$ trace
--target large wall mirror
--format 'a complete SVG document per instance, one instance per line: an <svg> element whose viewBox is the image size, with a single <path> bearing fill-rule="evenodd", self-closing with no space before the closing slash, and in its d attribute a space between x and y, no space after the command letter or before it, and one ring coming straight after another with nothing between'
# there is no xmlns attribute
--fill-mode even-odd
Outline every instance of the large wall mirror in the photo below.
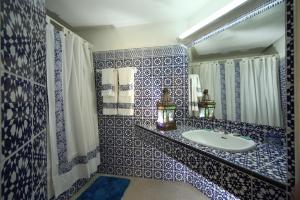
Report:
<svg viewBox="0 0 300 200"><path fill-rule="evenodd" d="M285 127L286 91L285 86L286 81L285 48L285 4L281 3L239 23L194 45L189 49L190 53L189 72L189 112L190 116L202 117L201 113L200 102L202 101L205 89L208 89L209 99L215 102L214 118L219 119L244 122L279 127Z"/></svg>

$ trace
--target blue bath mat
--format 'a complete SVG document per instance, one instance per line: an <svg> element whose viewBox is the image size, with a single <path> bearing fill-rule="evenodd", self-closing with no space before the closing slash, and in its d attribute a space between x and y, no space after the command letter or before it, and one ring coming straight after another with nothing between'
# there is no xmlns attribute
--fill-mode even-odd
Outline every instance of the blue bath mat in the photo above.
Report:
<svg viewBox="0 0 300 200"><path fill-rule="evenodd" d="M101 176L87 189L76 199L79 200L121 200L127 187L128 187L130 181L129 179L112 177Z"/></svg>

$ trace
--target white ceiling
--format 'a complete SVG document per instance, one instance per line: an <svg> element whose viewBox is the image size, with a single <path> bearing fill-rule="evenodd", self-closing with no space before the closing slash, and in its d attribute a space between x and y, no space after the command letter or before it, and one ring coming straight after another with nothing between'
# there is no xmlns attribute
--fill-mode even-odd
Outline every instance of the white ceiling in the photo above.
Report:
<svg viewBox="0 0 300 200"><path fill-rule="evenodd" d="M200 11L205 11L210 5L212 0L46 0L46 8L57 14L62 19L74 27L91 26L112 25L117 27L124 26L128 26L145 24L186 19ZM221 7L226 4L229 0L218 0L218 7Z"/></svg>
<svg viewBox="0 0 300 200"><path fill-rule="evenodd" d="M251 19L250 19L243 23L237 25L221 33L216 35L211 38L196 45L195 48L198 55L218 54L223 53L228 53L234 51L240 51L258 48L265 48L271 45L285 34L285 12L284 3L271 9L262 14L258 15Z"/></svg>

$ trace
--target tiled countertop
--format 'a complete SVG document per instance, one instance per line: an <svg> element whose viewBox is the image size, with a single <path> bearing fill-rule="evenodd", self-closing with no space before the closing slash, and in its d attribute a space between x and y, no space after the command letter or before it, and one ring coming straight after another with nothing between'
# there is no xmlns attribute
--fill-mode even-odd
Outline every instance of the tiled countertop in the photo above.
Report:
<svg viewBox="0 0 300 200"><path fill-rule="evenodd" d="M262 143L258 143L256 148L250 151L240 153L236 153L228 152L204 146L191 141L184 138L181 134L186 131L192 130L196 130L198 128L187 126L181 126L177 127L177 130L167 131L161 131L156 129L156 126L144 126L136 125L156 134L187 146L192 148L212 157L245 170L258 175L277 182L280 184L286 184L287 176L287 169L286 152L282 146L276 146Z"/></svg>

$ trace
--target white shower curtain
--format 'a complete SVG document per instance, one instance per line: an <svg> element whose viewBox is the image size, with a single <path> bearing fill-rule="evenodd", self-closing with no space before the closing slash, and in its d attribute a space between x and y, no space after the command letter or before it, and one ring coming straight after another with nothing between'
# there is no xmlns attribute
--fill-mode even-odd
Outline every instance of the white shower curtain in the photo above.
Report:
<svg viewBox="0 0 300 200"><path fill-rule="evenodd" d="M280 99L279 74L279 65L277 57L273 56L265 56L267 57L254 58L250 58L244 59L240 62L241 86L241 120L245 122L264 124L278 127L282 125L282 115Z"/></svg>
<svg viewBox="0 0 300 200"><path fill-rule="evenodd" d="M92 55L88 45L79 37L71 33L63 34L65 33L54 31L53 25L47 24L47 76L49 109L49 130L51 163L52 185L56 197L71 187L78 179L85 178L89 178L91 174L97 171L97 167L100 163L99 142L97 127L97 115L94 79L94 73L92 63Z"/></svg>

